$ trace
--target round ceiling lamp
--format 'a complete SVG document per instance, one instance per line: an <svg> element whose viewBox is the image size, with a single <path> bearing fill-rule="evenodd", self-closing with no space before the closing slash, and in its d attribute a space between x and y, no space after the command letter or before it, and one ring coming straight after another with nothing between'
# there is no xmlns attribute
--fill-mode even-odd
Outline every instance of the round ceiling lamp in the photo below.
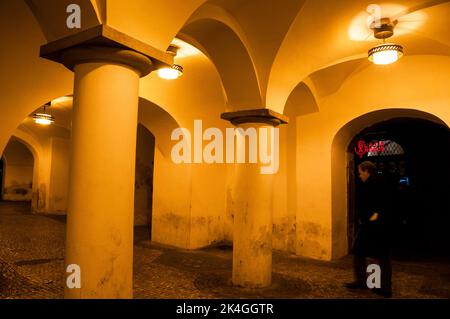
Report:
<svg viewBox="0 0 450 319"><path fill-rule="evenodd" d="M369 52L369 61L377 65L386 65L394 63L398 61L403 55L403 47L399 45L391 43L385 43L372 48Z"/></svg>
<svg viewBox="0 0 450 319"><path fill-rule="evenodd" d="M183 67L177 64L174 64L170 67L164 67L158 70L158 76L163 79L169 80L173 80L177 79L183 75ZM171 44L166 52L174 57L176 56L179 49L179 47L175 45Z"/></svg>
<svg viewBox="0 0 450 319"><path fill-rule="evenodd" d="M398 21L392 21L388 18L382 18L381 20L377 20L372 23L370 27L374 32L375 38L379 39L383 39L383 44L376 46L369 50L368 55L369 61L377 65L386 65L394 63L398 61L403 55L403 47L400 45L392 43L385 43L385 39L392 37L394 34L394 28Z"/></svg>
<svg viewBox="0 0 450 319"><path fill-rule="evenodd" d="M168 80L173 80L177 79L183 75L183 67L179 65L175 64L173 64L172 67L168 67L162 68L158 70L158 76L161 78Z"/></svg>
<svg viewBox="0 0 450 319"><path fill-rule="evenodd" d="M51 115L46 113L46 107L48 107L50 106L50 102L43 106L44 110L44 113L36 113L32 116L36 124L47 126L53 123L55 120L54 116Z"/></svg>

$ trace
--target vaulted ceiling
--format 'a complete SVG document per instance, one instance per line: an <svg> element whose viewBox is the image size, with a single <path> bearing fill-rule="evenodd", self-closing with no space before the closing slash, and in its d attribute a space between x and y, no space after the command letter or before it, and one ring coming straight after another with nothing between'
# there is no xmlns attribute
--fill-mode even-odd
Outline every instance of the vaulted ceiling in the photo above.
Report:
<svg viewBox="0 0 450 319"><path fill-rule="evenodd" d="M368 21L376 11L371 11L373 0L207 0L131 0L127 1L117 0L5 0L0 2L0 24L3 44L9 49L0 53L2 68L1 81L8 84L2 89L3 104L9 105L14 102L25 107L20 110L10 108L1 109L5 120L0 119L1 130L10 131L16 127L18 122L44 103L61 95L71 94L72 75L62 67L39 58L39 46L79 31L64 26L68 14L65 9L70 2L80 4L82 15L82 30L100 24L107 24L162 51L178 38L190 43L205 54L215 67L220 78L228 109L268 107L280 112L294 100L302 98L313 102L299 114L319 111L318 100L337 91L350 75L368 66L367 51L378 43L368 26ZM422 55L433 56L450 55L450 0L394 0L377 2L380 16L399 20L392 40L405 47L405 56ZM71 112L63 108L59 117L67 120L61 126L68 128ZM28 88L19 95L11 91L17 84L22 84ZM39 74L39 79L34 78L31 74ZM59 78L57 83L50 81Z"/></svg>
<svg viewBox="0 0 450 319"><path fill-rule="evenodd" d="M399 21L393 40L402 44L406 50L406 54L450 55L450 2L445 0L408 0L380 1L377 9L373 9L373 0L342 0L338 1L320 0L171 0L134 0L130 1L110 0L81 0L76 2L82 7L84 29L97 24L104 23L164 51L177 35L202 50L214 63L220 74L229 104L236 108L245 108L251 106L265 106L281 110L295 87L315 72L348 61L365 58L369 48L377 43L368 27L367 19L376 14ZM70 1L26 0L48 41L65 36L75 31L64 28L65 7Z"/></svg>

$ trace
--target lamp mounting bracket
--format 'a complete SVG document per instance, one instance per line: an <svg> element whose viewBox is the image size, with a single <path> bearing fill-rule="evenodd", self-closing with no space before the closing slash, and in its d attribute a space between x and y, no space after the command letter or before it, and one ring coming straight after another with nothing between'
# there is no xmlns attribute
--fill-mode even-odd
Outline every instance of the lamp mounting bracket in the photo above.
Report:
<svg viewBox="0 0 450 319"><path fill-rule="evenodd" d="M370 26L370 28L374 33L374 37L378 39L386 39L392 37L394 34L394 29L398 22L397 20L392 21L390 18L381 18L381 19L373 21Z"/></svg>

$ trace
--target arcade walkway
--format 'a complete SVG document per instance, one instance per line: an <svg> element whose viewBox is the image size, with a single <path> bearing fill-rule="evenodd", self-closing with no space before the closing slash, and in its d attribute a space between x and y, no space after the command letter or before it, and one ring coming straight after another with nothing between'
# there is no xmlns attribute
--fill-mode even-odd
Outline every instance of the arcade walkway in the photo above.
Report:
<svg viewBox="0 0 450 319"><path fill-rule="evenodd" d="M134 250L134 298L377 298L369 292L352 293L341 287L344 282L351 280L351 258L345 258L336 262L323 262L308 260L296 256L278 252L274 252L274 283L271 288L254 291L232 287L230 283L231 271L231 249L224 247L211 248L198 251L189 251L160 246L146 241L141 229L137 229ZM29 204L0 202L0 298L62 298L64 279L64 248L65 218L61 216L44 217L30 214ZM394 298L450 298L450 268L448 263L430 263L394 262Z"/></svg>

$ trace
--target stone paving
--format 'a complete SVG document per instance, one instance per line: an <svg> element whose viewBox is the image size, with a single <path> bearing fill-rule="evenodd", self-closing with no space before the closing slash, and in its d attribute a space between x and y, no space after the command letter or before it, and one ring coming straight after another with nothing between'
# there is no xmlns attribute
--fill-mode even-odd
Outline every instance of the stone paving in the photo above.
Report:
<svg viewBox="0 0 450 319"><path fill-rule="evenodd" d="M345 282L352 280L351 257L331 262L314 261L283 252L274 252L273 269L273 286L259 290L238 288L231 285L232 251L230 247L220 246L194 251L190 251L159 245L146 240L145 229L137 228L135 232L134 263L134 298L141 298L256 298L380 298L369 292L351 292L342 287ZM43 216L31 214L29 205L21 203L0 202L0 298L63 298L65 218L61 216ZM448 262L415 262L395 261L393 265L394 277L394 298L450 298L450 267Z"/></svg>

